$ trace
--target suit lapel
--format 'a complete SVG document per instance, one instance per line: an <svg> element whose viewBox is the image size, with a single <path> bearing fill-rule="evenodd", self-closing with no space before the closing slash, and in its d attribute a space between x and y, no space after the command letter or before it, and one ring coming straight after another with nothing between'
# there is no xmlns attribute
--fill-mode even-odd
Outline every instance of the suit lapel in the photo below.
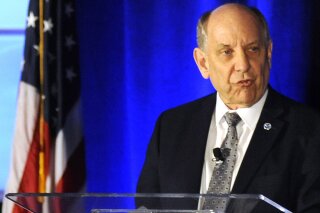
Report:
<svg viewBox="0 0 320 213"><path fill-rule="evenodd" d="M276 141L277 136L279 135L283 127L284 122L280 120L279 116L284 110L278 95L275 91L269 88L268 96L255 130L239 170L232 192L235 193L245 193L247 188L252 181L256 173L272 147ZM270 129L267 127L271 125Z"/></svg>
<svg viewBox="0 0 320 213"><path fill-rule="evenodd" d="M184 176L183 178L185 181L185 187L189 190L186 190L190 193L199 193L201 180L202 170L203 166L205 149L208 135L209 128L211 121L212 115L214 110L216 98L216 93L206 98L205 98L201 104L200 110L195 111L191 116L192 121L191 126L188 126L189 130L185 136L185 140L181 146L182 152L184 156L180 157L186 160L180 163L181 167L188 170L190 175Z"/></svg>

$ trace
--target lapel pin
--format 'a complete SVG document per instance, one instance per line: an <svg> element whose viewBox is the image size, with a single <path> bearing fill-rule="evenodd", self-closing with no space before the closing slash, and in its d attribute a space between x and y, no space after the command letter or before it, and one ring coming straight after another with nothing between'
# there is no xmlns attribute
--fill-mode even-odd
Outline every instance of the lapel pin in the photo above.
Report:
<svg viewBox="0 0 320 213"><path fill-rule="evenodd" d="M269 123L264 123L264 129L266 130L270 130L272 127L273 126Z"/></svg>

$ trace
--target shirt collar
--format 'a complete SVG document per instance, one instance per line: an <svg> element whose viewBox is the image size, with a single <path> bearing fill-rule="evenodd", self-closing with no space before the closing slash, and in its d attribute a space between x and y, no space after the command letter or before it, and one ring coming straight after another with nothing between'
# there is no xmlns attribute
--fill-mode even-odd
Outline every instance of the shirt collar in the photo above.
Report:
<svg viewBox="0 0 320 213"><path fill-rule="evenodd" d="M226 112L237 112L239 116L240 116L242 120L249 128L252 132L254 130L258 121L268 93L268 89L267 89L262 97L259 101L250 107L246 108L240 108L236 110L230 110L223 102L220 97L219 93L217 93L217 98L215 112L215 118L216 124L218 124L224 122L223 117Z"/></svg>

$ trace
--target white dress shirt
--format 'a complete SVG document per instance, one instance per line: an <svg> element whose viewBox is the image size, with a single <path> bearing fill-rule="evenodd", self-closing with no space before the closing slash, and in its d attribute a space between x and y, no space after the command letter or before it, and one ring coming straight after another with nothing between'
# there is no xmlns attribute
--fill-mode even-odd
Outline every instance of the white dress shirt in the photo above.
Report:
<svg viewBox="0 0 320 213"><path fill-rule="evenodd" d="M237 158L235 166L233 173L231 184L231 190L232 188L236 177L252 136L255 129L267 96L268 91L267 89L262 98L256 103L252 106L248 108L240 108L236 110L230 110L223 102L217 93L217 97L215 110L212 117L210 126L208 136L204 159L204 164L202 174L200 193L204 194L208 192L207 191L210 181L215 164L213 160L214 157L213 152L213 148L220 148L225 137L226 137L228 126L224 118L223 117L226 112L237 112L242 120L238 123L237 128L237 133L239 139L237 149Z"/></svg>

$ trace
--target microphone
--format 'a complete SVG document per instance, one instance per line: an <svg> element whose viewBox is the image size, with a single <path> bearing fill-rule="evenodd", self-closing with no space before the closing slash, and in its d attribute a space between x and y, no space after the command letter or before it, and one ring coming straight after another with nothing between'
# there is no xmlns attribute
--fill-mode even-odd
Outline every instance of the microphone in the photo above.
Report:
<svg viewBox="0 0 320 213"><path fill-rule="evenodd" d="M213 150L213 154L217 162L218 161L224 161L230 154L230 149L228 148L223 148L225 149L219 148L214 148Z"/></svg>

